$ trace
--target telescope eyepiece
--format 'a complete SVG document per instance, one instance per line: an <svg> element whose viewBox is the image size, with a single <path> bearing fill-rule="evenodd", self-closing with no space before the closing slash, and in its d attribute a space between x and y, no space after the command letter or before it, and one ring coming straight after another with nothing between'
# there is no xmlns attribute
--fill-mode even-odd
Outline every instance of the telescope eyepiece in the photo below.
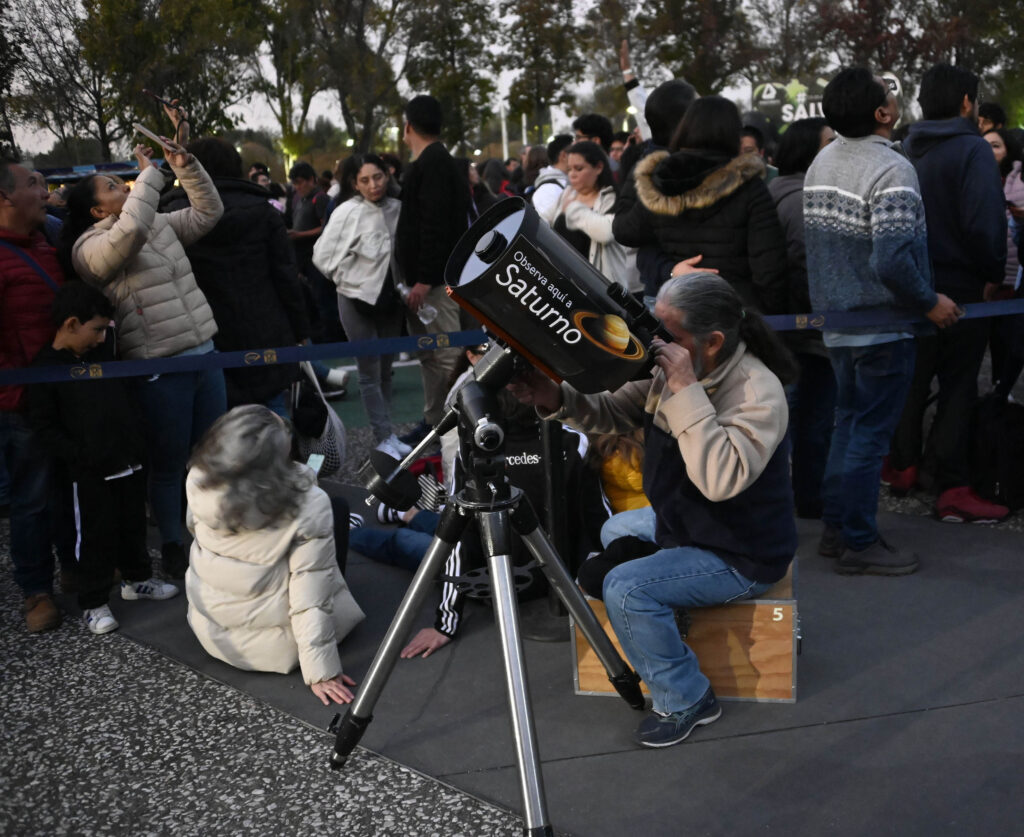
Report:
<svg viewBox="0 0 1024 837"><path fill-rule="evenodd" d="M508 244L508 239L494 228L481 236L475 248L475 253L478 258L485 263L489 264L495 261L505 250Z"/></svg>

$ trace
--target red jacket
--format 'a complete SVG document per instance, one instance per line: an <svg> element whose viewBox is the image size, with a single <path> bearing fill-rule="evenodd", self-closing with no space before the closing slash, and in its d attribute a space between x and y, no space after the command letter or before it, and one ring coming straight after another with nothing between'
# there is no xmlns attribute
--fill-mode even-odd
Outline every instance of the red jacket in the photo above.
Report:
<svg viewBox="0 0 1024 837"><path fill-rule="evenodd" d="M0 246L0 369L27 367L38 352L52 341L55 331L51 321L51 310L55 292L24 259L7 248ZM63 273L56 256L56 252L39 230L28 236L18 235L7 229L0 229L0 238L24 249L53 279L57 285L63 284ZM1 386L0 391L0 410L13 411L21 406L23 388L19 386Z"/></svg>

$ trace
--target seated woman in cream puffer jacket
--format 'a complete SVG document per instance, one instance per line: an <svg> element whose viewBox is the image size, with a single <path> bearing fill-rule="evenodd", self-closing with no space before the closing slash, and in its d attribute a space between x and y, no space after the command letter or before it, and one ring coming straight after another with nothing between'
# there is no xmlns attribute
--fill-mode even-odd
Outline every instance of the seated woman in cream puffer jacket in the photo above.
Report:
<svg viewBox="0 0 1024 837"><path fill-rule="evenodd" d="M188 501L187 524L194 537L186 580L189 624L207 653L239 669L287 673L299 666L304 680L324 704L351 702L354 680L343 674L337 645L364 616L344 581L336 561L331 503L317 484L311 468L290 459L291 435L281 418L262 405L244 405L231 410L215 423L192 455L186 487Z"/></svg>

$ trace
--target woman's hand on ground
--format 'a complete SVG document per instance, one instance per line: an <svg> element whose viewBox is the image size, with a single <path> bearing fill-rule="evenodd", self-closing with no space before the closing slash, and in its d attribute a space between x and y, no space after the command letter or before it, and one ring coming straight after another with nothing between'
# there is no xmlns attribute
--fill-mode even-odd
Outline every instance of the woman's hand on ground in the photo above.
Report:
<svg viewBox="0 0 1024 837"><path fill-rule="evenodd" d="M331 679L312 684L311 689L324 705L329 705L332 700L336 703L350 703L354 697L353 692L347 687L356 685L355 680L343 674Z"/></svg>
<svg viewBox="0 0 1024 837"><path fill-rule="evenodd" d="M451 638L433 628L425 628L420 630L412 640L405 646L400 655L402 659L410 659L416 656L428 657L432 653L451 642Z"/></svg>

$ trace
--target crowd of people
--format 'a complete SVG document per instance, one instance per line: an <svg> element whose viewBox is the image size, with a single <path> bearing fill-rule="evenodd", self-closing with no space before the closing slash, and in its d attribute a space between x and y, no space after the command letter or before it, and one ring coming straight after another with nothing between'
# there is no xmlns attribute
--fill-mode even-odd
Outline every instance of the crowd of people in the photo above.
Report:
<svg viewBox="0 0 1024 837"><path fill-rule="evenodd" d="M510 384L509 407L526 442L536 443L542 419L564 423L563 445L589 464L575 477L573 567L587 593L603 599L626 655L652 691L653 707L635 734L641 746L668 747L722 714L715 694L674 624L673 610L756 596L784 576L797 548L795 516L823 521L818 551L842 574L906 575L918 569L919 557L878 532L880 481L899 492L930 486L942 522L998 522L1011 510L972 488L970 436L983 356L991 350L994 397L1007 400L1024 364L1020 316L964 319L964 305L1022 296L1017 244L1024 211L1020 140L997 105L978 106L978 77L960 67L936 65L920 80L921 121L899 130L900 104L886 80L865 68L843 68L824 89L823 117L793 122L778 139L745 120L735 104L677 79L646 92L624 50L619 60L628 97L639 110L635 132L615 132L608 118L589 112L543 146L526 147L518 159L479 163L452 156L441 141L444 114L436 98L419 94L405 103L403 140L412 162L388 154L355 153L323 176L304 161L292 166L284 189L258 164L245 173L237 149L216 137L189 140L187 112L175 102L165 108L175 130L160 168L145 145L134 148L140 174L131 188L107 174L92 175L65 191L58 225L47 214L49 192L43 176L11 160L0 163L0 369L196 356L196 371L0 387L0 440L9 493L12 559L29 632L53 629L62 617L53 596L56 551L65 593L75 585L86 626L98 635L118 628L108 600L118 574L122 599L168 599L184 577L190 626L207 652L239 668L283 672L297 668L321 701L349 702L356 684L342 669L337 644L364 615L343 579L350 526L353 549L414 570L438 519L432 510L378 510L377 520L403 529L373 534L317 486L315 471L294 459L286 395L297 374L292 364L223 370L201 360L216 351L454 332L477 324L446 294L444 267L460 235L497 201L520 197L589 264L647 305L665 328L652 345L653 373L612 393L586 396L535 371ZM403 436L392 417L392 353L357 358L357 386L376 447L399 460L434 428L471 370L461 349L420 351L424 418ZM413 637L402 656L427 656L453 640L461 607L452 578L464 571L465 547L451 558L437 623ZM772 332L762 315L829 313L824 331ZM146 548L147 501L160 536L162 573L155 577ZM314 362L315 375L329 396L346 390L347 374ZM450 439L443 468L448 491L457 489L459 465ZM937 378L937 411L926 433L925 410ZM512 477L536 488L535 473Z"/></svg>

